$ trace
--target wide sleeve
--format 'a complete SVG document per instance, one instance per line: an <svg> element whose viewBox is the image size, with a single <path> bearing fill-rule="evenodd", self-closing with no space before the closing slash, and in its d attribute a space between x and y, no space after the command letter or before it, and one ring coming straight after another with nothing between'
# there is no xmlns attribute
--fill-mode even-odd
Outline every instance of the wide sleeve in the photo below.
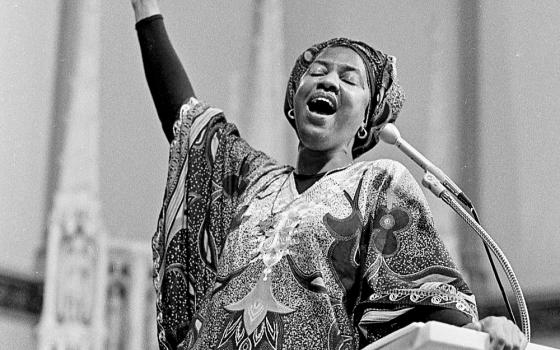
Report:
<svg viewBox="0 0 560 350"><path fill-rule="evenodd" d="M368 201L371 205L365 229L365 258L363 264L360 296L354 314L356 325L360 334L360 342L362 346L372 342L414 321L426 321L427 315L455 319L452 323L466 323L477 319L477 311L474 297L468 287L435 229L432 215L420 187L405 167L390 160L382 168L371 184Z"/></svg>
<svg viewBox="0 0 560 350"><path fill-rule="evenodd" d="M275 162L263 153L253 149L241 138L234 125L228 123L220 110L210 107L192 98L180 110L180 114L173 128L173 140L170 145L169 169L165 194L156 232L152 241L154 260L154 283L156 288L158 336L161 348L174 348L183 341L193 317L200 306L204 296L214 284L217 262L235 211L241 199L251 193L265 174L280 168Z"/></svg>

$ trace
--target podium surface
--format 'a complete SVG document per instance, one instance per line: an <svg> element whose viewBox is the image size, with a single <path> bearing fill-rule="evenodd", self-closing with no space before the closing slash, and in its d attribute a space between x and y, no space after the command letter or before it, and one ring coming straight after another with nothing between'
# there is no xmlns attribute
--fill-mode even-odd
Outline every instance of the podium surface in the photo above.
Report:
<svg viewBox="0 0 560 350"><path fill-rule="evenodd" d="M413 323L401 329L396 331L377 341L363 348L362 350L468 350L483 350L490 349L490 343L488 334L469 329L454 326L434 321L424 323ZM553 348L535 344L528 344L526 350L556 350Z"/></svg>

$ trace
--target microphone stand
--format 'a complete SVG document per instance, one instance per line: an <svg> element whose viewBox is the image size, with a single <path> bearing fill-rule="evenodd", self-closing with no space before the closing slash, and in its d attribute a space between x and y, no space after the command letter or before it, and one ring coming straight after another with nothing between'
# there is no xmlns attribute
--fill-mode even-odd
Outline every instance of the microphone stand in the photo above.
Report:
<svg viewBox="0 0 560 350"><path fill-rule="evenodd" d="M483 245L489 261L493 272L501 293L507 310L513 322L518 325L508 298L507 297L506 293L500 278L499 277L498 272L496 268L492 254L487 244L483 242ZM476 222L481 225L475 208L471 203L467 204L463 203L471 211L471 215Z"/></svg>
<svg viewBox="0 0 560 350"><path fill-rule="evenodd" d="M521 321L522 330L529 342L530 340L530 321L527 306L518 280L508 260L503 252L489 234L484 229L453 197L436 177L426 170L422 184L432 192L435 196L440 198L456 212L477 234L494 254L500 263L505 273L515 295L517 300Z"/></svg>

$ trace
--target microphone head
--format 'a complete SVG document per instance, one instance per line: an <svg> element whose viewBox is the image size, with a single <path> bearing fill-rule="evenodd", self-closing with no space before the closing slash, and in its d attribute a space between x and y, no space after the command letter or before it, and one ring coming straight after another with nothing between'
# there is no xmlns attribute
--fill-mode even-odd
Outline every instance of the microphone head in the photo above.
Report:
<svg viewBox="0 0 560 350"><path fill-rule="evenodd" d="M400 133L396 126L392 123L387 123L379 132L379 138L386 143L394 145L400 138Z"/></svg>

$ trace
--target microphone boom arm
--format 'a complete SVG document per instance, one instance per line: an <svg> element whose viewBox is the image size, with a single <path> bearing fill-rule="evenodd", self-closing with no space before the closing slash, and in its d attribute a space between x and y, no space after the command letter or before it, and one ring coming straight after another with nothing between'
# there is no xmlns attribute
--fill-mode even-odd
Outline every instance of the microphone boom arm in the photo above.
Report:
<svg viewBox="0 0 560 350"><path fill-rule="evenodd" d="M388 122L379 132L379 138L385 142L394 145L398 148L422 168L426 171L434 175L445 187L449 191L459 199L464 204L469 207L472 207L472 203L468 197L464 193L459 186L454 183L449 176L448 176L439 168L413 147L404 139L401 136L399 131L394 124Z"/></svg>

